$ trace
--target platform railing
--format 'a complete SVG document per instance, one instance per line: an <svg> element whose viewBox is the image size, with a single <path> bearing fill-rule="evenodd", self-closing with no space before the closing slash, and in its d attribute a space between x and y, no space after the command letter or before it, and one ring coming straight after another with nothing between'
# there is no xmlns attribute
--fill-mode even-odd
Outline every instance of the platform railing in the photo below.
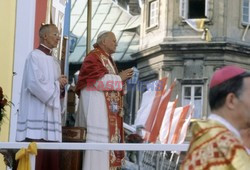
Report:
<svg viewBox="0 0 250 170"><path fill-rule="evenodd" d="M138 144L126 143L121 144L105 143L55 143L51 143L37 142L37 148L39 149L54 150L114 150L135 151L183 151L187 151L189 145L188 143L184 144L150 144L142 143ZM27 148L30 143L28 142L0 142L0 149L14 149ZM35 156L31 155L30 158L32 170L35 170Z"/></svg>

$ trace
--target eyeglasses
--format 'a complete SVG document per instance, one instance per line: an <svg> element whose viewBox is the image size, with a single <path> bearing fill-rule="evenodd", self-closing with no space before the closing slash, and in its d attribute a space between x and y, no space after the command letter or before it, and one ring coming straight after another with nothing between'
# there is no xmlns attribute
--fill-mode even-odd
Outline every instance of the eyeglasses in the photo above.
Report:
<svg viewBox="0 0 250 170"><path fill-rule="evenodd" d="M59 37L60 37L60 34L58 33L53 33L54 36Z"/></svg>

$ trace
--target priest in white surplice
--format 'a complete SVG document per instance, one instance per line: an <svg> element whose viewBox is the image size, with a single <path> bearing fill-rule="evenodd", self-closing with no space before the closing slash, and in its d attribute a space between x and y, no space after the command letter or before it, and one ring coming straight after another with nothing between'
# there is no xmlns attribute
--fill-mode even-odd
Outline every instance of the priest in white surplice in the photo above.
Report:
<svg viewBox="0 0 250 170"><path fill-rule="evenodd" d="M105 31L98 34L97 42L94 46L94 48L85 58L81 67L76 88L76 91L80 96L78 112L76 122L76 126L86 127L87 129L86 143L123 143L123 120L121 111L122 107L123 83L132 76L134 70L130 69L122 71L119 75L115 64L110 55L115 52L117 44L115 35L111 32ZM105 170L120 168L124 158L124 151L86 151L84 156L83 169L86 170Z"/></svg>
<svg viewBox="0 0 250 170"><path fill-rule="evenodd" d="M39 31L40 41L39 47L31 52L27 58L24 69L21 91L20 105L17 122L17 126L16 141L33 141L44 142L48 141L53 142L62 142L61 117L60 96L67 82L67 77L61 74L60 69L60 65L57 59L51 55L52 49L56 47L60 39L59 33L57 27L51 24L42 25ZM55 167L46 167L41 161L37 161L36 166L36 170L49 168L58 169ZM50 157L39 151L37 157L44 156L41 160L50 159Z"/></svg>

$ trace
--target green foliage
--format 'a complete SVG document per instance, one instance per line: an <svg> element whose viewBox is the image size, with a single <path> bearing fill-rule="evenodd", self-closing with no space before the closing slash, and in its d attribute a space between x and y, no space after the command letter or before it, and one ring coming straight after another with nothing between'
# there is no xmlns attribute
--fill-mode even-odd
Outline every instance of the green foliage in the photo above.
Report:
<svg viewBox="0 0 250 170"><path fill-rule="evenodd" d="M6 115L5 110L5 106L10 106L11 104L11 102L7 100L6 96L3 94L3 91L1 86L0 89L0 126L2 124L3 120Z"/></svg>

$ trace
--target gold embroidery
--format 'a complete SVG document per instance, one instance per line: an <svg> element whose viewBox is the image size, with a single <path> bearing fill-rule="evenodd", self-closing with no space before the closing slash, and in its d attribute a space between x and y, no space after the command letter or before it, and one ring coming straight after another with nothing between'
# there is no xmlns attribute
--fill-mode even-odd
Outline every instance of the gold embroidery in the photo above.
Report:
<svg viewBox="0 0 250 170"><path fill-rule="evenodd" d="M109 74L116 74L116 72L112 64L108 58L102 54L101 53L100 58L104 66L105 67L106 67L109 72Z"/></svg>
<svg viewBox="0 0 250 170"><path fill-rule="evenodd" d="M120 143L124 142L124 139L122 126L123 120L121 112L122 108L122 97L120 92L116 91L106 91L104 92L107 106L108 114L109 135L109 141L112 143ZM125 153L124 151L110 151L109 154L110 170L114 170L121 166L121 165L124 161ZM98 55L104 67L108 69L108 74L112 74L117 75L117 69L114 63L114 65L113 66L112 60L103 54L99 51L98 50L99 55Z"/></svg>
<svg viewBox="0 0 250 170"><path fill-rule="evenodd" d="M107 92L106 95L106 97L109 102L110 103L109 108L114 114L120 111L121 107L119 105L121 97L119 92L111 91L112 92Z"/></svg>
<svg viewBox="0 0 250 170"><path fill-rule="evenodd" d="M121 141L120 130L117 125L117 124L116 122L115 129L115 133L116 134L112 135L110 142L111 140L111 143L120 143Z"/></svg>

